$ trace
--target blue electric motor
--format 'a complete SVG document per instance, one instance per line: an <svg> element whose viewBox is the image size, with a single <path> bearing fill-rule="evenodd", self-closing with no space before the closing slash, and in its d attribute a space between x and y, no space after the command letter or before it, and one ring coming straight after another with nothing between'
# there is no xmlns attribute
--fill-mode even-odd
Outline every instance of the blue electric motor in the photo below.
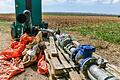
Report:
<svg viewBox="0 0 120 80"><path fill-rule="evenodd" d="M74 60L76 62L80 60L78 59L85 59L89 57L92 57L92 53L95 52L96 49L94 49L96 48L90 45L81 45L77 47L76 50L75 49L72 55L73 62Z"/></svg>
<svg viewBox="0 0 120 80"><path fill-rule="evenodd" d="M88 67L89 69L89 66L92 66L90 65L96 63L96 61L97 59L92 56L93 52L95 52L96 48L90 45L81 45L77 47L74 51L72 55L72 58L75 63L79 63L80 65L81 72L82 70L84 74L85 73L86 75L86 71Z"/></svg>

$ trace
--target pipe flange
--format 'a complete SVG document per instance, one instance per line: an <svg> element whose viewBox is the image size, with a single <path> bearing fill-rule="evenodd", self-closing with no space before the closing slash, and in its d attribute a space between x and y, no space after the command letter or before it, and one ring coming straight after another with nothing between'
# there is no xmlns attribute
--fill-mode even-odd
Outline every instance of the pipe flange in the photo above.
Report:
<svg viewBox="0 0 120 80"><path fill-rule="evenodd" d="M85 73L87 76L87 71L90 66L94 64L96 64L97 59L93 57L89 58L87 58L80 61L80 65L81 67L80 68L84 75Z"/></svg>

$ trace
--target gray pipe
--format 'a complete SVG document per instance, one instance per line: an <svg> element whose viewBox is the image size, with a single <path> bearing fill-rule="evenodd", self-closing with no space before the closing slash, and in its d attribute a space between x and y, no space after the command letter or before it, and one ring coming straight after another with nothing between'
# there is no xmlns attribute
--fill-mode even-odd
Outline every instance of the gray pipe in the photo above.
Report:
<svg viewBox="0 0 120 80"><path fill-rule="evenodd" d="M107 73L102 70L96 65L92 65L91 67L90 65L89 71L92 76L98 80L120 80L116 78L109 73ZM91 78L91 80L92 80L92 79Z"/></svg>
<svg viewBox="0 0 120 80"><path fill-rule="evenodd" d="M120 80L118 79L109 73L104 70L100 69L97 65L93 65L89 67L87 73L88 73L88 77L92 80ZM77 47L72 46L72 43L71 45L69 44L66 46L63 45L64 48L69 54L70 55L72 56L73 53L76 48ZM80 54L76 54L75 60L78 61L81 55ZM58 35L56 33L55 37L57 38L58 41L60 36L61 35ZM78 43L77 44L78 46Z"/></svg>
<svg viewBox="0 0 120 80"><path fill-rule="evenodd" d="M98 80L95 78L94 77L89 71L88 69L87 71L89 79L94 80Z"/></svg>

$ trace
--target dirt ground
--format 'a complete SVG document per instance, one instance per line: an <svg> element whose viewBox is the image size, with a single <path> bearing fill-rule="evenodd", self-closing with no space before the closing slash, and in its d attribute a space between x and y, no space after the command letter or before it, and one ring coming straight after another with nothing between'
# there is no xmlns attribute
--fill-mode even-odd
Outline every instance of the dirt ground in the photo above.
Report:
<svg viewBox="0 0 120 80"><path fill-rule="evenodd" d="M25 68L25 72L23 72L19 75L16 76L11 79L12 80L48 80L47 76L43 75L37 73L37 64L34 65L27 68ZM7 49L7 47L8 49L12 40L10 33L10 28L11 22L8 22L9 25L5 27L8 27L6 28L7 30L7 33L5 29L5 33L4 31L1 31L2 29L0 31L0 51L3 51ZM0 27L1 28L1 24Z"/></svg>
<svg viewBox="0 0 120 80"><path fill-rule="evenodd" d="M87 26L101 24L109 22L120 22L120 18L116 17L101 16L57 16L51 15L53 16L45 16L47 15L43 16L44 21L48 22L50 28L57 28L57 27L61 28L68 27L66 28L72 27L83 26Z"/></svg>
<svg viewBox="0 0 120 80"><path fill-rule="evenodd" d="M9 34L8 33L4 33L0 32L0 38L1 36L0 41L0 51L2 51L7 48L9 48L8 44L9 45L11 41L11 38Z"/></svg>
<svg viewBox="0 0 120 80"><path fill-rule="evenodd" d="M116 17L103 17L97 16L99 17L91 16L44 16L43 18L45 21L49 23L49 28L54 28L61 27L59 28L69 27L67 28L79 25L94 25L107 22L120 22L120 19ZM72 32L67 32L71 34L73 38L79 42L81 43L79 44L90 44L95 46L97 50L96 51L95 53L99 55L108 60L110 64L113 64L120 67L120 46L119 44L115 44L101 40L99 40L93 37L87 36L81 36L81 34L80 33ZM4 32L0 31L0 51L4 50L4 49L8 48L11 41L10 32ZM3 17L6 15L0 15L0 19L2 20L6 20L10 22L15 20L15 19L14 15L10 15L9 17ZM29 72L30 67L29 69L28 67L27 71ZM25 79L23 80L27 80L29 79ZM10 30L10 28L7 29ZM13 80L15 80L14 78Z"/></svg>

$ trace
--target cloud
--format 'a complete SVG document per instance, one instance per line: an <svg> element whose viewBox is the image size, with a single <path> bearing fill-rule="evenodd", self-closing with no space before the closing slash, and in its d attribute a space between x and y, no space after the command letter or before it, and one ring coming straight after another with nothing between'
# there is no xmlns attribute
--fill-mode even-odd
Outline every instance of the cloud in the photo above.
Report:
<svg viewBox="0 0 120 80"><path fill-rule="evenodd" d="M97 0L96 2L104 4L120 4L120 0Z"/></svg>
<svg viewBox="0 0 120 80"><path fill-rule="evenodd" d="M111 2L115 4L116 3L120 3L120 0L114 0Z"/></svg>
<svg viewBox="0 0 120 80"><path fill-rule="evenodd" d="M73 3L96 3L109 4L120 4L120 0L43 0L44 5L45 4L54 3L66 3L64 2Z"/></svg>
<svg viewBox="0 0 120 80"><path fill-rule="evenodd" d="M14 12L14 0L0 0L0 13L9 13Z"/></svg>
<svg viewBox="0 0 120 80"><path fill-rule="evenodd" d="M51 5L49 7L52 5L55 5L53 4L58 5L51 8L54 9L54 7L58 7L60 3L60 6L62 3L63 7L64 5L66 9L67 4L74 4L77 6L81 6L83 4L85 4L87 6L89 4L94 4L101 5L99 4L111 5L115 5L116 7L116 4L120 6L120 0L42 0L44 8L45 7L47 7L47 5ZM15 1L14 3L15 0L0 0L0 10L1 8L0 13L3 12L9 12L7 11L11 12L15 12L14 5ZM75 4L77 3L80 3L80 5L79 4Z"/></svg>
<svg viewBox="0 0 120 80"><path fill-rule="evenodd" d="M120 0L42 0L43 2L43 4L48 4L61 3L96 3L109 4L120 4ZM14 0L0 0L0 3L14 3Z"/></svg>
<svg viewBox="0 0 120 80"><path fill-rule="evenodd" d="M5 3L8 2L12 3L14 0L0 0L0 3L3 2Z"/></svg>

